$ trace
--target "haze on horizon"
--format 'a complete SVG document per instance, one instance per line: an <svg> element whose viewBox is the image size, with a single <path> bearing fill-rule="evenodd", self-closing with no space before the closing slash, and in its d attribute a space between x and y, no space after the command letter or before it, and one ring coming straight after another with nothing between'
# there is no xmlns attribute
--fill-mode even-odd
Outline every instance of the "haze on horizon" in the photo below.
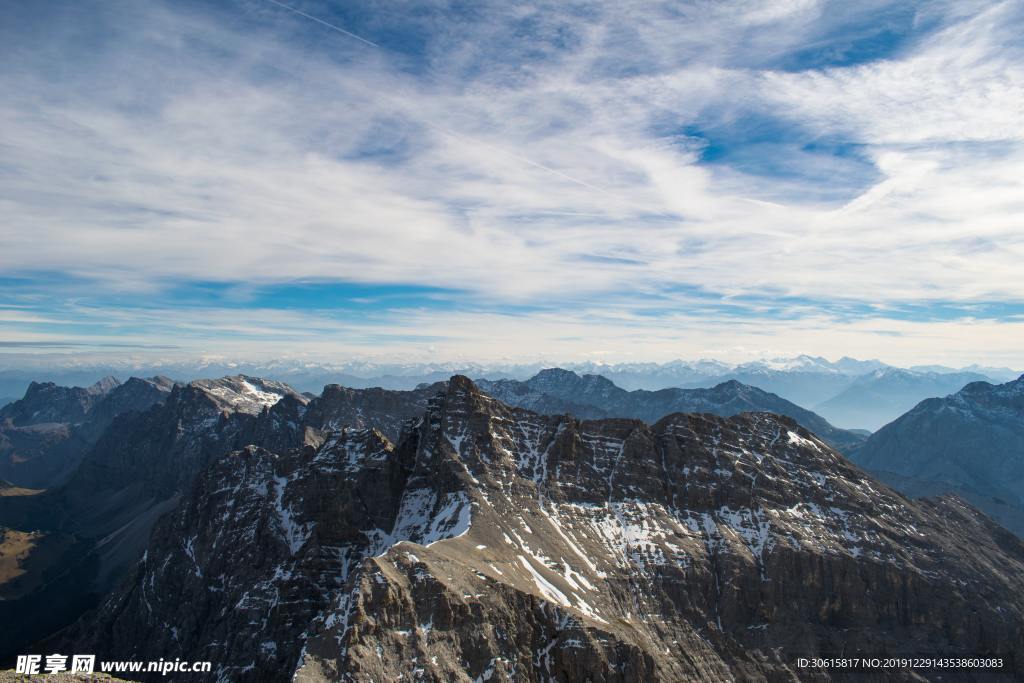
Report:
<svg viewBox="0 0 1024 683"><path fill-rule="evenodd" d="M892 364L1024 366L1024 126L1024 7L1014 2L866 2L504 3L249 1L55 2L4 2L0 36L0 216L0 363L34 359L238 357L624 361L714 358L729 362L803 354L879 359Z"/></svg>

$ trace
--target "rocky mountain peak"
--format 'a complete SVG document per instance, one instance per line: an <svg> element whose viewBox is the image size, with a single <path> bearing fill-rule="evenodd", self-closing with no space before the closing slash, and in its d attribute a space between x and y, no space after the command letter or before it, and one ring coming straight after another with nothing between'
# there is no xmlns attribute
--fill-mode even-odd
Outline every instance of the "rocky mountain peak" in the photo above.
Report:
<svg viewBox="0 0 1024 683"><path fill-rule="evenodd" d="M715 394L722 395L740 396L751 393L758 390L754 387L745 384L734 379L731 379L715 385L710 391Z"/></svg>
<svg viewBox="0 0 1024 683"><path fill-rule="evenodd" d="M121 383L116 377L110 376L105 376L86 389L87 392L98 395L106 395L120 385Z"/></svg>
<svg viewBox="0 0 1024 683"><path fill-rule="evenodd" d="M230 412L242 412L250 414L258 414L265 408L272 406L287 395L304 404L308 403L309 399L282 382L240 375L235 375L213 380L198 380L191 382L190 386L205 392L220 409Z"/></svg>
<svg viewBox="0 0 1024 683"><path fill-rule="evenodd" d="M1019 410L1024 411L1024 404L1017 400L1024 397L1024 376L1015 380L1001 384L995 384L985 381L978 381L969 383L958 392L943 399L935 399L944 404L954 404L966 409L973 409L983 411L987 409L996 410Z"/></svg>
<svg viewBox="0 0 1024 683"><path fill-rule="evenodd" d="M580 377L577 373L571 370L556 367L554 368L548 368L540 370L532 379L540 383L545 383L550 381L559 382L567 380L574 380Z"/></svg>
<svg viewBox="0 0 1024 683"><path fill-rule="evenodd" d="M574 395L608 395L625 391L618 387L610 380L600 375L592 374L580 375L573 371L560 368L550 368L541 371L526 382L534 390L546 392L561 398L570 398Z"/></svg>
<svg viewBox="0 0 1024 683"><path fill-rule="evenodd" d="M451 377L448 383L446 395L450 397L478 397L481 393L475 383L467 376L455 374Z"/></svg>
<svg viewBox="0 0 1024 683"><path fill-rule="evenodd" d="M492 398L481 391L477 384L466 376L454 375L447 383L443 390L435 394L428 402L428 409L423 421L433 428L442 428L451 432L463 429L471 423L484 424L495 412L504 408Z"/></svg>
<svg viewBox="0 0 1024 683"><path fill-rule="evenodd" d="M990 394L997 397L1005 399L1010 399L1024 395L1024 374L1017 379L1001 384L994 384L986 382L974 382L964 387L962 393Z"/></svg>
<svg viewBox="0 0 1024 683"><path fill-rule="evenodd" d="M364 428L371 427L379 429L390 439L397 440L408 420L422 417L431 398L447 387L445 382L424 384L411 391L397 391L380 388L354 389L337 385L327 385L320 396L312 400L308 405L305 421L312 427L323 430L337 430L345 427Z"/></svg>
<svg viewBox="0 0 1024 683"><path fill-rule="evenodd" d="M61 485L72 475L82 458L116 418L132 413L141 413L168 396L173 383L165 378L142 379L133 377L123 384L109 377L88 388L62 387L52 383L32 383L23 399L0 409L0 476L8 477L23 485L38 488L49 488Z"/></svg>
<svg viewBox="0 0 1024 683"><path fill-rule="evenodd" d="M156 388L160 390L170 391L177 382L165 376L159 375L143 378L141 377L132 376L124 382L122 386L131 386L140 387L144 385Z"/></svg>
<svg viewBox="0 0 1024 683"><path fill-rule="evenodd" d="M63 387L50 382L31 382L23 398L0 409L0 422L6 421L15 426L26 426L53 423L76 424L82 422L88 413L103 397L103 393L79 387Z"/></svg>

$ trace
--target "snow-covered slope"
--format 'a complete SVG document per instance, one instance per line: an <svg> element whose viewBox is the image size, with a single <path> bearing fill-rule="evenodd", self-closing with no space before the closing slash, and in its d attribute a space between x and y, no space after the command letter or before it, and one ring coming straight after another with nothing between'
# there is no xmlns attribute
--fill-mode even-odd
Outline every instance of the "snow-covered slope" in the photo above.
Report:
<svg viewBox="0 0 1024 683"><path fill-rule="evenodd" d="M304 403L309 400L289 386L281 382L242 375L235 375L212 380L195 380L192 385L203 390L216 401L219 407L225 410L257 414L264 409L274 405L285 396L290 396Z"/></svg>

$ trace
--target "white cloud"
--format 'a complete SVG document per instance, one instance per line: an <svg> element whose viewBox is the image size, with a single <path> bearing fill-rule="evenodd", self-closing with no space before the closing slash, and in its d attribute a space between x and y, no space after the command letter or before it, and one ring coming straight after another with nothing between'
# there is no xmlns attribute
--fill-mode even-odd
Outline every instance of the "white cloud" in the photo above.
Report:
<svg viewBox="0 0 1024 683"><path fill-rule="evenodd" d="M422 309L396 309L354 319L316 312L226 308L195 309L156 307L148 310L79 309L65 314L71 330L4 332L4 341L83 344L100 351L109 345L174 346L154 353L162 358L194 358L205 353L238 360L267 360L284 356L333 361L355 359L419 362L439 360L567 363L592 357L662 361L711 357L730 362L787 355L795 348L809 348L835 359L854 349L861 355L904 366L930 362L957 366L972 361L1021 367L1020 340L1024 334L1024 320L1019 316L1007 320L927 321L895 320L882 314L850 320L815 312L784 320L753 313L739 320L726 315L675 313L652 319L623 310L600 308L514 314L483 311L441 311ZM76 334L76 326L89 333Z"/></svg>
<svg viewBox="0 0 1024 683"><path fill-rule="evenodd" d="M1021 142L1024 136L1020 123L1020 112L1024 110L1024 50L1017 46L1021 21L1018 3L1003 2L933 35L909 55L851 67L794 73L767 72L762 76L764 97L778 102L787 113L823 132L848 134L865 143L881 145L940 144L961 141Z"/></svg>
<svg viewBox="0 0 1024 683"><path fill-rule="evenodd" d="M664 315L655 326L641 319L607 325L602 310L642 305L644 294L695 287L726 297L781 296L836 303L1019 302L1023 299L1024 142L1019 122L1024 106L1024 58L1006 40L1021 23L1012 2L964 15L946 14L947 27L885 61L799 72L773 70L759 61L815 42L834 27L818 2L695 3L684 7L612 3L592 9L586 21L562 5L511 8L489 23L462 25L429 45L429 69L409 68L406 58L331 35L315 46L294 38L302 18L264 11L265 27L254 33L234 28L220 15L189 15L160 4L116 17L123 29L62 80L48 77L51 60L77 58L61 46L64 29L36 57L20 52L18 66L0 73L0 87L11 94L0 108L5 170L0 179L0 270L11 273L57 272L94 279L102 289L159 293L167 283L210 280L261 284L330 279L427 285L461 290L471 311L539 300L571 313L489 318L483 313L405 321L387 333L422 331L451 340L450 352L521 349L646 348L652 357L682 355L683 347L733 346L728 335L770 335L794 352L856 343L835 352L873 355L867 348L902 348L872 331L875 319L847 325L811 304L800 321L778 322L747 304L748 333L729 322ZM784 119L797 129L857 144L880 178L839 204L801 197L831 178L783 181L701 164L695 148L678 137L683 127L712 112L733 123L747 110ZM941 335L986 347L975 322L915 323L903 337L942 353L959 346ZM504 35L511 23L527 20L534 33ZM989 345L1016 326L991 324ZM259 333L249 316L238 330L215 326L225 332ZM880 11L884 3L865 3L862 12ZM359 335L327 321L331 332ZM321 328L306 314L297 324ZM567 34L568 50L551 47Z"/></svg>

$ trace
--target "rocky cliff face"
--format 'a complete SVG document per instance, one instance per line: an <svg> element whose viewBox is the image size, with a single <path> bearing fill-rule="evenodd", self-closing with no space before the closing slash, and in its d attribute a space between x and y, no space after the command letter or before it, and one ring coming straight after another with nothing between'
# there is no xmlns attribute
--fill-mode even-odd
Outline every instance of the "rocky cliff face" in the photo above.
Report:
<svg viewBox="0 0 1024 683"><path fill-rule="evenodd" d="M137 499L160 501L175 497L188 489L197 473L222 454L253 444L278 452L320 442L326 432L346 426L377 429L396 439L402 422L425 411L428 399L445 385L428 386L416 391L355 390L329 385L321 396L311 399L283 384L242 376L193 382L176 388L166 403L108 430L80 467L64 492L75 499L80 491L93 509L91 516L109 527L118 528L121 521L112 509L96 509L94 498L97 491L121 492L137 488ZM85 512L72 505L76 517Z"/></svg>
<svg viewBox="0 0 1024 683"><path fill-rule="evenodd" d="M912 495L954 492L966 498L1024 537L1024 376L1014 381L999 385L982 382L972 383L950 396L925 400L901 417L875 433L853 456L859 464Z"/></svg>
<svg viewBox="0 0 1024 683"><path fill-rule="evenodd" d="M768 414L669 416L652 425L625 419L586 421L511 408L483 394L469 380L456 376L394 446L376 430L341 430L314 444L277 452L252 446L218 459L202 473L174 513L164 518L126 583L63 640L64 648L144 659L174 656L215 661L222 681L390 680L473 681L768 681L811 680L793 667L795 656L825 653L1004 653L1009 668L990 680L1015 680L1024 675L1024 544L954 498L911 502L866 476L793 420ZM889 679L921 680L906 672ZM833 680L820 671L813 680Z"/></svg>
<svg viewBox="0 0 1024 683"><path fill-rule="evenodd" d="M672 388L653 391L640 390L626 391L600 375L579 375L571 371L556 368L543 371L525 382L513 380L479 381L480 387L490 395L508 404L546 414L569 413L582 418L624 417L638 419L653 424L663 417L676 412L707 413L723 416L731 416L746 412L770 412L791 417L834 447L844 452L857 446L866 439L862 435L833 427L824 418L776 395L734 380L725 381L711 388L685 389Z"/></svg>
<svg viewBox="0 0 1024 683"><path fill-rule="evenodd" d="M88 443L93 444L117 417L133 413L141 413L166 400L175 384L171 379L160 376L148 378L132 377L110 390L89 412L86 419L77 430L79 436Z"/></svg>
<svg viewBox="0 0 1024 683"><path fill-rule="evenodd" d="M444 382L423 385L411 391L399 391L377 388L355 389L334 385L327 385L319 397L311 402L305 420L309 427L323 431L350 428L361 429L370 428L379 430L391 440L396 440L404 423L410 419L422 416L431 398L446 387Z"/></svg>

